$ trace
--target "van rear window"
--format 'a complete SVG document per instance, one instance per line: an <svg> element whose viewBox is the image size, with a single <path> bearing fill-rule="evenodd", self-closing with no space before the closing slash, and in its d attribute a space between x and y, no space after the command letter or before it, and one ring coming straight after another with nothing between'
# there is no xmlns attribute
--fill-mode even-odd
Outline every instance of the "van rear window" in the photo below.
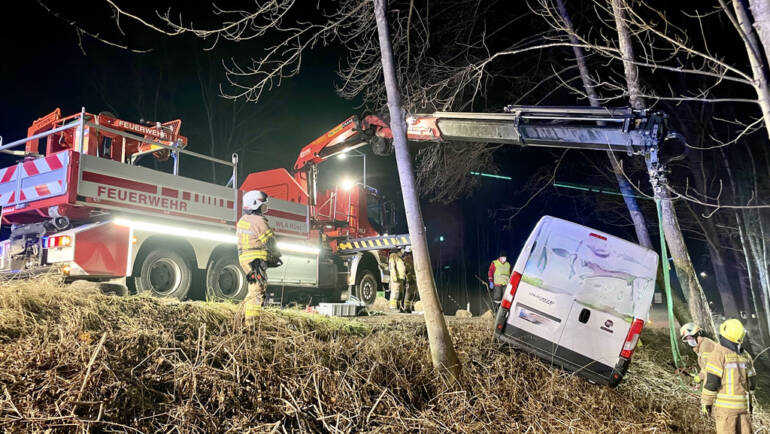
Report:
<svg viewBox="0 0 770 434"><path fill-rule="evenodd" d="M634 258L634 251L629 251L629 244L617 240L592 237L590 233L585 231L568 231L563 228L551 226L550 230L541 231L526 263L522 280L545 291L572 295L576 303L630 320L634 317L646 317L654 288L655 268L647 261L642 262L645 258Z"/></svg>

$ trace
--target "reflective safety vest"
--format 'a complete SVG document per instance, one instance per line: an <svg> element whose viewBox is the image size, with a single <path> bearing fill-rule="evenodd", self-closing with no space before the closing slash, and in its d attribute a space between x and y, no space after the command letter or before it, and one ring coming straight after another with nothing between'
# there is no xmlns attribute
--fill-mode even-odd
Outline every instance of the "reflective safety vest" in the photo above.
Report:
<svg viewBox="0 0 770 434"><path fill-rule="evenodd" d="M250 269L249 264L256 259L266 260L268 256L268 252L267 248L268 242L273 236L273 232L270 228L265 217L260 215L246 214L241 217L238 222L236 228L237 243L239 258L239 262L245 271L249 273Z"/></svg>
<svg viewBox="0 0 770 434"><path fill-rule="evenodd" d="M510 271L511 267L510 263L506 261L505 263L500 262L499 259L495 259L493 262L495 269L493 277L493 281L495 285L502 285L504 286L508 284L511 272Z"/></svg>
<svg viewBox="0 0 770 434"><path fill-rule="evenodd" d="M705 405L710 405L727 410L731 413L744 413L748 411L749 403L749 378L755 375L752 359L746 352L739 354L722 345L717 345L709 357L706 366L706 373L720 378L720 385L717 391L707 389L708 381L701 393L701 402Z"/></svg>

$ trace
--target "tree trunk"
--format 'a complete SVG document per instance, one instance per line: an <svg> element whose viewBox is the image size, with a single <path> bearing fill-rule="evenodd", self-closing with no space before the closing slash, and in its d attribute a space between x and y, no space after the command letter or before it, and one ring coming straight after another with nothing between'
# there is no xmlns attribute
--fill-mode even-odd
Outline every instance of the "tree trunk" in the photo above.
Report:
<svg viewBox="0 0 770 434"><path fill-rule="evenodd" d="M419 203L411 157L407 144L405 120L401 105L400 96L386 14L386 0L373 0L379 41L380 46L391 128L408 227L412 245L418 290L424 307L424 313L434 368L447 379L456 383L460 374L460 364L452 342L438 298L432 271L424 224Z"/></svg>
<svg viewBox="0 0 770 434"><path fill-rule="evenodd" d="M753 26L764 49L765 58L770 60L770 3L766 0L749 0L750 9L754 19Z"/></svg>
<svg viewBox="0 0 770 434"><path fill-rule="evenodd" d="M753 310L758 322L760 333L761 343L767 344L766 336L770 331L763 326L762 316L756 298L756 288L753 269L748 236L747 234L748 224L745 217L745 211L740 212L736 209L735 214L735 219L738 230L739 238L746 265L746 273L750 293L751 305L749 302L748 297L744 297L744 309L748 312ZM728 156L724 149L720 149L721 158L728 176L733 197L740 201L741 196L737 187ZM756 172L752 162L752 167L754 173ZM753 161L753 157L749 151L750 157ZM736 249L736 258L739 256Z"/></svg>
<svg viewBox="0 0 770 434"><path fill-rule="evenodd" d="M612 9L618 35L618 45L622 57L629 101L632 108L640 110L646 108L644 100L641 96L642 92L638 75L638 67L632 63L635 58L633 50L631 34L626 21L625 9L626 5L624 0L611 0Z"/></svg>
<svg viewBox="0 0 770 434"><path fill-rule="evenodd" d="M738 310L734 290L731 284L722 252L722 245L713 220L717 217L702 218L686 202L685 205L690 211L694 219L700 227L705 237L710 259L713 269L715 282L722 306L724 316L734 318L738 317ZM702 151L694 150L689 153L689 162L688 166L696 189L704 194L707 194L707 187L704 176L703 157ZM685 136L695 139L696 135L691 131L684 130Z"/></svg>
<svg viewBox="0 0 770 434"><path fill-rule="evenodd" d="M634 189L623 175L616 156L608 151L607 154L609 161L630 216L633 223L639 244L650 249L654 249L647 227L646 220L635 197ZM563 0L557 0L557 7L567 29L570 41L573 45L573 50L583 86L591 106L600 108L599 96L591 80L584 53L575 34L572 22ZM674 306L673 310L676 318L683 325L691 320L683 301L677 294L671 293ZM662 281L662 263L658 270L658 275L656 279L656 283L659 288Z"/></svg>
<svg viewBox="0 0 770 434"><path fill-rule="evenodd" d="M665 238L672 256L677 276L683 291L687 295L689 308L692 318L703 328L712 334L716 331L706 297L697 279L693 265L688 253L674 207L668 191L665 187L653 185L656 197L661 202L662 214L662 222ZM621 52L630 105L636 109L645 109L645 103L641 96L639 80L637 67L633 63L634 56L631 35L625 17L625 5L623 0L611 0L612 8L618 34L619 48ZM648 166L652 175L654 168Z"/></svg>
<svg viewBox="0 0 770 434"><path fill-rule="evenodd" d="M750 0L750 7L755 20L753 28L748 12L745 8L744 0L732 0L733 7L751 66L755 89L767 133L770 137L770 88L768 88L768 78L766 74L762 51L757 35L764 46L765 54L770 53L770 3L766 0Z"/></svg>
<svg viewBox="0 0 770 434"><path fill-rule="evenodd" d="M707 219L703 223L705 237L707 238L707 242L709 253L715 276L714 276L722 305L724 317L733 318L738 318L738 308L733 287L730 282L725 260L722 254L722 246L718 244L719 242L718 234L711 219Z"/></svg>
<svg viewBox="0 0 770 434"><path fill-rule="evenodd" d="M767 338L767 334L768 330L763 326L763 319L759 305L762 303L758 303L756 295L757 293L756 286L754 282L754 277L751 254L749 250L749 243L744 226L744 220L737 211L735 212L736 222L738 228L741 245L745 260L750 293L751 304L749 305L747 299L745 302L750 308L746 307L747 311L752 311L756 316L759 326L761 342L766 345L768 343Z"/></svg>
<svg viewBox="0 0 770 434"><path fill-rule="evenodd" d="M757 313L760 321L760 326L764 322L770 329L770 297L768 297L770 285L770 276L767 265L767 248L764 236L764 230L762 225L761 216L758 215L758 219L757 224L758 228L752 235L752 231L748 230L748 219L746 219L747 227L747 234L753 258L759 275L761 286L759 311L764 311Z"/></svg>

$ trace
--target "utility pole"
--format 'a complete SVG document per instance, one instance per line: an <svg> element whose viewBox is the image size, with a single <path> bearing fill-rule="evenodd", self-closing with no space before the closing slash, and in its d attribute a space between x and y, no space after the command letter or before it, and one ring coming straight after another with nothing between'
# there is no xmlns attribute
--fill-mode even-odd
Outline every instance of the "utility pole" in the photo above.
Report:
<svg viewBox="0 0 770 434"><path fill-rule="evenodd" d="M407 145L406 126L400 99L400 91L396 75L386 13L386 0L373 0L384 76L393 142L409 232L412 244L416 277L419 294L424 307L424 314L434 368L447 379L456 383L460 374L460 364L452 342L438 298L429 255L427 239L418 198L411 156Z"/></svg>

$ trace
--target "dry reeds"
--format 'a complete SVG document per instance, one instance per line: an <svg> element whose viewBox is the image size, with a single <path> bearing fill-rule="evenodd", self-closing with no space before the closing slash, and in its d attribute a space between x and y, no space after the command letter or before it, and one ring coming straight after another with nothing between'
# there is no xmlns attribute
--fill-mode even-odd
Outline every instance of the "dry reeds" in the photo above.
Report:
<svg viewBox="0 0 770 434"><path fill-rule="evenodd" d="M596 386L520 352L513 352L492 343L490 321L479 318L449 321L464 371L460 389L452 389L435 377L429 361L426 332L417 316L380 316L357 322L292 311L265 310L254 330L241 329L234 320L236 306L220 303L182 303L145 297L104 296L92 288L61 287L43 280L0 284L0 430L12 432L158 432L388 432L705 432L713 423L699 416L698 397L675 377L651 342L638 353L628 378L617 390ZM768 429L767 419L756 419L754 428Z"/></svg>

